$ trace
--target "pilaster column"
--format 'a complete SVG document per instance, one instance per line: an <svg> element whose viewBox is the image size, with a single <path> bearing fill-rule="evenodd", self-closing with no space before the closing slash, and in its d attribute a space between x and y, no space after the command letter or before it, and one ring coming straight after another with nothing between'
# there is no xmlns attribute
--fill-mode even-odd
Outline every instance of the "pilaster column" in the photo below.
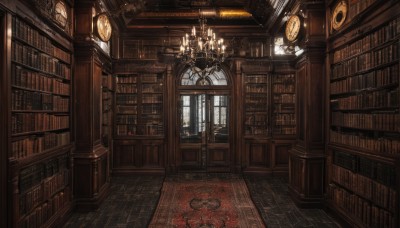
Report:
<svg viewBox="0 0 400 228"><path fill-rule="evenodd" d="M109 58L100 48L94 38L92 29L93 17L93 13L96 9L96 1L87 0L76 1L75 59L74 76L74 106L75 130L75 137L76 149L73 154L74 165L73 169L74 175L74 197L76 200L76 210L89 210L96 209L101 203L107 195L109 191L109 150L101 144L101 91L102 75L105 64L111 62Z"/></svg>
<svg viewBox="0 0 400 228"><path fill-rule="evenodd" d="M317 207L322 206L324 194L324 166L325 156L324 152L325 138L324 131L325 75L324 71L325 53L325 8L324 1L302 1L301 6L305 16L305 29L306 29L303 48L305 52L297 59L296 70L296 97L297 121L298 125L295 147L290 151L289 158L289 191L296 204L301 207Z"/></svg>

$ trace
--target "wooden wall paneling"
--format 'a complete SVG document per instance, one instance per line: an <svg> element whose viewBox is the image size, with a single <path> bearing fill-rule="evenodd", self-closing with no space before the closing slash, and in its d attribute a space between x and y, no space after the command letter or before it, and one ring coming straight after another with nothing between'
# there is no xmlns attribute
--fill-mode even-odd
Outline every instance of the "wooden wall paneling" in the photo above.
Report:
<svg viewBox="0 0 400 228"><path fill-rule="evenodd" d="M278 140L273 139L271 145L271 157L273 172L276 174L287 175L289 172L288 168L289 166L289 151L292 147L295 141L291 140L282 140L276 139Z"/></svg>
<svg viewBox="0 0 400 228"><path fill-rule="evenodd" d="M245 172L252 172L271 173L270 166L271 168L271 148L270 141L268 140L260 140L254 139L256 140L247 139L249 140L245 140L245 153L247 158L246 167L244 171Z"/></svg>
<svg viewBox="0 0 400 228"><path fill-rule="evenodd" d="M202 153L201 148L200 148L196 145L195 147L185 146L186 147L181 146L180 149L180 157L178 166L182 167L182 169L189 169L194 168L192 169L197 169L201 168L202 164L202 160L201 155Z"/></svg>
<svg viewBox="0 0 400 228"><path fill-rule="evenodd" d="M113 152L113 168L112 166L113 172L119 169L119 168L123 169L124 168L133 168L138 166L139 165L138 156L138 142L135 140L123 141L115 140L113 144L114 147Z"/></svg>
<svg viewBox="0 0 400 228"><path fill-rule="evenodd" d="M142 162L144 167L163 168L165 167L164 162L164 144L163 140L143 140L141 143L141 148L142 152L143 160Z"/></svg>

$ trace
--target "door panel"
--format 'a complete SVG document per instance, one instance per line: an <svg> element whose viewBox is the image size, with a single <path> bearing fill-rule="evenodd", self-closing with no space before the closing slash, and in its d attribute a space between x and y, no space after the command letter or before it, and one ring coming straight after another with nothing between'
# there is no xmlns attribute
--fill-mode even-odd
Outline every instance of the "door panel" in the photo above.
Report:
<svg viewBox="0 0 400 228"><path fill-rule="evenodd" d="M180 156L180 165L182 169L199 169L205 171L213 171L218 170L229 171L230 163L229 136L229 95L214 95L204 94L181 94L180 99L180 121L178 125L180 134L179 142Z"/></svg>

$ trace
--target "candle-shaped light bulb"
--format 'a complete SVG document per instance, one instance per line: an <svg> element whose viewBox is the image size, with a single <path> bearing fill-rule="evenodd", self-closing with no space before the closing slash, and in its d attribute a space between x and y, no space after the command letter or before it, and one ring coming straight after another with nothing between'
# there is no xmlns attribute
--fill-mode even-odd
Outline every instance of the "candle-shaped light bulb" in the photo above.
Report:
<svg viewBox="0 0 400 228"><path fill-rule="evenodd" d="M203 48L203 42L201 41L199 41L198 46L199 44L199 49L202 50Z"/></svg>
<svg viewBox="0 0 400 228"><path fill-rule="evenodd" d="M226 48L226 46L224 45L222 45L222 49L221 53L224 53Z"/></svg>
<svg viewBox="0 0 400 228"><path fill-rule="evenodd" d="M193 25L192 31L192 35L195 36L196 36L196 29Z"/></svg>
<svg viewBox="0 0 400 228"><path fill-rule="evenodd" d="M183 45L180 46L180 51L183 53L185 49Z"/></svg>
<svg viewBox="0 0 400 228"><path fill-rule="evenodd" d="M214 40L216 40L216 34L214 32L212 35Z"/></svg>

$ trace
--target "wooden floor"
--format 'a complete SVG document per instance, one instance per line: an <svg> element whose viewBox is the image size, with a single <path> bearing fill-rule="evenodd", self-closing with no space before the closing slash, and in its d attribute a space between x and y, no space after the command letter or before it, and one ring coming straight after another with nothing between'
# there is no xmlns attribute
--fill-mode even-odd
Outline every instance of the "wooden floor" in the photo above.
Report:
<svg viewBox="0 0 400 228"><path fill-rule="evenodd" d="M133 176L129 177L113 177L112 182L111 193L105 201L97 211L85 213L74 213L64 227L68 228L87 227L132 227L143 228L148 225L155 210L159 198L163 180L162 176ZM287 178L250 176L244 176L253 200L268 228L281 227L322 227L326 228L333 227L340 227L337 222L322 210L318 209L298 209L288 195L287 186L288 182ZM181 178L185 178L198 179L207 178L211 175L225 175L228 179L230 174L179 174Z"/></svg>

